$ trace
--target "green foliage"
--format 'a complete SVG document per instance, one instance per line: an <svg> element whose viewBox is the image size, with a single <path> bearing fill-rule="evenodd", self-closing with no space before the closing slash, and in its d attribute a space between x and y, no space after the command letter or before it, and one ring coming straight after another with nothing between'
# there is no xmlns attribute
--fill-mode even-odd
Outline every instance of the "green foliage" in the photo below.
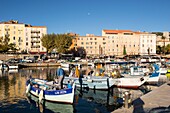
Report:
<svg viewBox="0 0 170 113"><path fill-rule="evenodd" d="M157 54L161 54L162 50L162 47L160 46L156 46L156 52Z"/></svg>
<svg viewBox="0 0 170 113"><path fill-rule="evenodd" d="M53 51L51 50L56 49L58 53L63 53L67 52L72 43L72 36L64 34L46 34L48 35L44 35L41 40L42 42L42 46L46 48L47 49L47 53Z"/></svg>
<svg viewBox="0 0 170 113"><path fill-rule="evenodd" d="M158 36L163 36L163 33L161 32L152 32L152 33L157 35Z"/></svg>
<svg viewBox="0 0 170 113"><path fill-rule="evenodd" d="M64 34L57 34L55 38L55 47L57 51L57 52L62 53L63 53L67 52L72 43L72 36Z"/></svg>
<svg viewBox="0 0 170 113"><path fill-rule="evenodd" d="M54 48L54 38L57 36L54 34L48 34L44 35L41 39L42 43L42 46L46 48L47 52L47 53L52 51Z"/></svg>
<svg viewBox="0 0 170 113"><path fill-rule="evenodd" d="M165 48L165 53L168 54L170 53L170 44L168 44Z"/></svg>
<svg viewBox="0 0 170 113"><path fill-rule="evenodd" d="M126 49L125 44L123 50L123 55L124 55L128 54L126 53Z"/></svg>
<svg viewBox="0 0 170 113"><path fill-rule="evenodd" d="M10 49L8 44L10 40L9 37L9 35L5 35L4 39L3 37L0 37L0 52L6 52Z"/></svg>

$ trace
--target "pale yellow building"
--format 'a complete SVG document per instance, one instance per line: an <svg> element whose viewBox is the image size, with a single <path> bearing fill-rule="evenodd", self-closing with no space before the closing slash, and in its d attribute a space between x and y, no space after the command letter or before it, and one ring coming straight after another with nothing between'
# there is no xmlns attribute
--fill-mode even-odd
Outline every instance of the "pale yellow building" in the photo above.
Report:
<svg viewBox="0 0 170 113"><path fill-rule="evenodd" d="M115 56L124 54L124 51L126 51L126 55L143 55L152 54L156 54L156 35L154 34L143 32L136 32L129 30L102 30L102 36L97 36L89 34L88 34L85 36L78 36L76 39L77 42L76 43L77 47L83 47L86 51L87 56L104 56L111 56L115 55Z"/></svg>
<svg viewBox="0 0 170 113"><path fill-rule="evenodd" d="M113 53L115 55L123 55L124 51L124 49L126 50L126 54L129 55L143 55L152 54L156 54L156 35L151 33L135 31L127 30L102 30L102 36L106 36L108 40L108 45L107 43L109 50L108 48L108 52L111 53ZM110 48L111 51L109 51ZM107 54L109 55L111 54Z"/></svg>
<svg viewBox="0 0 170 113"><path fill-rule="evenodd" d="M0 22L0 37L3 37L4 40L5 34L10 39L9 43L11 43L15 44L17 49L18 49L18 52L27 51L29 53L42 53L46 52L46 50L41 44L41 37L46 34L47 34L47 28L44 26L33 26L22 23L20 23L17 21L11 20L7 22Z"/></svg>
<svg viewBox="0 0 170 113"><path fill-rule="evenodd" d="M88 56L99 56L99 55L101 56L107 54L105 53L107 48L106 41L106 37L104 36L96 36L92 34L88 34L85 36L78 36L76 37L76 41L77 41L75 45L76 45L77 49L79 47L83 47L85 49L87 57Z"/></svg>
<svg viewBox="0 0 170 113"><path fill-rule="evenodd" d="M168 44L170 44L170 32L159 32L162 33L162 36L159 35L159 36L157 36L157 46L163 47L165 45L166 47ZM163 37L165 37L163 38ZM165 39L164 39L165 38Z"/></svg>

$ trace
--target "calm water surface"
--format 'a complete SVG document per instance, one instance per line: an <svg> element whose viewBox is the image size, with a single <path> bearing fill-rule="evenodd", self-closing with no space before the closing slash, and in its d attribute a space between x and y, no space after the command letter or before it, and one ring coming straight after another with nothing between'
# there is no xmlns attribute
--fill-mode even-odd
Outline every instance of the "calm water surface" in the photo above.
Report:
<svg viewBox="0 0 170 113"><path fill-rule="evenodd" d="M121 90L116 88L115 88L109 92L107 91L97 91L84 89L82 93L81 94L79 89L76 90L75 101L76 102L72 105L44 102L42 104L38 104L38 99L30 95L26 96L25 91L26 89L25 84L27 79L31 76L34 78L51 79L52 79L56 72L56 68L24 68L26 69L21 69L15 72L16 71L6 72L0 72L0 113L20 113L18 112L27 113L41 113L39 112L48 113L109 113L113 111L119 107L118 101L122 99L118 98L121 97ZM141 95L140 91L137 90L137 92L140 92L140 96Z"/></svg>

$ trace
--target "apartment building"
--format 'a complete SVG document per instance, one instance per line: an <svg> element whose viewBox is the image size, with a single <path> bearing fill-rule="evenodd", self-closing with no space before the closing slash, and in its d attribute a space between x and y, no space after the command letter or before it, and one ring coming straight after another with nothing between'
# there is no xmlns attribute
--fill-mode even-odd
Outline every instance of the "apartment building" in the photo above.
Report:
<svg viewBox="0 0 170 113"><path fill-rule="evenodd" d="M155 45L162 47L165 45L166 47L169 43L170 45L170 32L155 32L155 35L157 33L161 34L157 36L157 43L156 41L157 44Z"/></svg>
<svg viewBox="0 0 170 113"><path fill-rule="evenodd" d="M154 34L143 32L139 32L128 30L102 30L102 36L97 36L89 34L88 34L85 36L78 36L76 39L77 47L83 47L86 51L87 56L93 55L98 56L105 55L103 56L123 55L125 50L127 55L141 55L156 54L156 35Z"/></svg>
<svg viewBox="0 0 170 113"><path fill-rule="evenodd" d="M86 36L77 36L76 39L76 47L83 47L85 49L87 56L95 56L104 55L107 53L104 53L108 50L106 50L107 48L106 41L106 37L104 36L96 36L92 34L86 34Z"/></svg>
<svg viewBox="0 0 170 113"><path fill-rule="evenodd" d="M47 34L47 28L44 26L33 26L26 24L22 23L18 23L20 22L13 20L9 20L11 21L4 22L0 22L0 37L3 37L3 40L5 36L8 36L9 40L10 39L9 43L11 43L15 44L19 52L26 51L29 53L42 53L46 52L46 50L43 46L42 48L41 39L41 37L46 34Z"/></svg>
<svg viewBox="0 0 170 113"><path fill-rule="evenodd" d="M152 54L156 54L156 35L154 34L149 33L145 32L134 31L128 30L102 30L102 36L106 36L108 40L108 47L110 47L111 52L115 55L123 55L124 49L126 49L126 54L129 55L143 55ZM111 43L109 45L109 42L113 42ZM112 41L109 41L110 40Z"/></svg>
<svg viewBox="0 0 170 113"><path fill-rule="evenodd" d="M44 53L46 52L46 48L45 48L42 46L41 37L46 34L47 34L47 28L44 26L36 26L26 25L25 28L25 42L24 40L25 44L24 49L31 53Z"/></svg>

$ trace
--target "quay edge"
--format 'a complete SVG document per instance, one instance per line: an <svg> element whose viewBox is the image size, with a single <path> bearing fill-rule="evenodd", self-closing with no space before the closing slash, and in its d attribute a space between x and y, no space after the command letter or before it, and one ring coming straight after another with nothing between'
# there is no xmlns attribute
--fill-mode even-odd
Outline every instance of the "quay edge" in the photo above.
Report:
<svg viewBox="0 0 170 113"><path fill-rule="evenodd" d="M157 88L150 92L138 98L133 101L131 107L127 108L125 108L123 107L116 110L111 113L122 113L120 112L125 113L148 113L152 110L157 109L157 110L161 109L162 110L166 110L168 109L169 113L170 111L170 101L169 97L170 91L170 82L168 83L166 83ZM162 109L162 108L166 108L166 109Z"/></svg>
<svg viewBox="0 0 170 113"><path fill-rule="evenodd" d="M55 67L60 66L60 63L22 63L18 64L19 69L20 68L33 67Z"/></svg>

